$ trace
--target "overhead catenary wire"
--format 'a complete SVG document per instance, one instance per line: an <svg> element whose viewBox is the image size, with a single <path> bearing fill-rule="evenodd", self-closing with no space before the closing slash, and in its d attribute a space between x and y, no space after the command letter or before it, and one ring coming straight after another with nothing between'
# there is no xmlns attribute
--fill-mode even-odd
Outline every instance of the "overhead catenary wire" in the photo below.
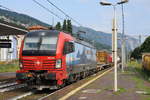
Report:
<svg viewBox="0 0 150 100"><path fill-rule="evenodd" d="M49 3L61 12L67 17L69 18L76 23L81 26L83 25L77 21L66 13L61 9L58 7L53 3L49 0L45 0Z"/></svg>
<svg viewBox="0 0 150 100"><path fill-rule="evenodd" d="M48 2L62 13L66 16L66 18L68 18L79 25L82 26L82 24L77 21L66 13L61 9L58 7L53 3L49 0L46 1ZM49 12L56 17L61 20L64 20L65 18L63 18L52 11L46 7L36 0L31 0L42 8ZM15 12L15 11L6 7L2 5L0 5L0 8L3 8L9 11Z"/></svg>
<svg viewBox="0 0 150 100"><path fill-rule="evenodd" d="M83 25L77 21L73 18L67 14L61 9L55 5L55 4L48 0L46 1L49 3L57 9L62 13L68 18L70 19L74 22L81 26ZM49 12L56 17L61 20L64 20L66 18L63 18L58 15L46 7L36 0L32 0L32 1L44 9ZM2 5L0 5L0 8L3 8L9 11L15 12L15 11L6 7Z"/></svg>
<svg viewBox="0 0 150 100"><path fill-rule="evenodd" d="M62 20L63 20L65 19L61 17L52 11L50 10L46 7L37 1L35 0L31 0L34 2L44 9L52 14L58 18Z"/></svg>
<svg viewBox="0 0 150 100"><path fill-rule="evenodd" d="M9 11L15 12L15 11L2 5L0 5L0 8L3 8Z"/></svg>

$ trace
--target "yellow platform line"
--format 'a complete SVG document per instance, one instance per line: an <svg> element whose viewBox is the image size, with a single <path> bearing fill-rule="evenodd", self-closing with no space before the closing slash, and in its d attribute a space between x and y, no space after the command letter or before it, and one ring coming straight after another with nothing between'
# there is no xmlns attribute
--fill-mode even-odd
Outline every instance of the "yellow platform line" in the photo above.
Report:
<svg viewBox="0 0 150 100"><path fill-rule="evenodd" d="M71 96L73 95L80 90L93 82L99 78L103 76L112 70L114 69L112 68L108 70L98 76L93 79L89 81L77 88L73 90L58 100L65 100Z"/></svg>

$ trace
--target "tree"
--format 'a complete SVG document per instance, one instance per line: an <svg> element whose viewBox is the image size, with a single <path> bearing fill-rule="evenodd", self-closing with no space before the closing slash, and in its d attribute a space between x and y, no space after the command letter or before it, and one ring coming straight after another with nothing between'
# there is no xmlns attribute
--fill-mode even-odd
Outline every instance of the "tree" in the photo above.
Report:
<svg viewBox="0 0 150 100"><path fill-rule="evenodd" d="M68 31L71 35L72 33L72 27L71 20L67 20L67 33Z"/></svg>
<svg viewBox="0 0 150 100"><path fill-rule="evenodd" d="M56 27L55 25L56 30L61 30L61 23L59 22L57 22Z"/></svg>
<svg viewBox="0 0 150 100"><path fill-rule="evenodd" d="M63 31L67 31L67 24L66 20L64 20L62 29Z"/></svg>
<svg viewBox="0 0 150 100"><path fill-rule="evenodd" d="M133 52L131 54L131 58L138 59L142 58L141 57L141 49L142 48L139 47L135 48Z"/></svg>
<svg viewBox="0 0 150 100"><path fill-rule="evenodd" d="M150 53L150 45L149 47L150 43L150 36L149 36L140 47L135 48L133 52L131 53L131 57L135 58L136 59L141 59L142 57L142 53Z"/></svg>
<svg viewBox="0 0 150 100"><path fill-rule="evenodd" d="M141 51L144 52L150 52L150 35L144 42L141 46Z"/></svg>

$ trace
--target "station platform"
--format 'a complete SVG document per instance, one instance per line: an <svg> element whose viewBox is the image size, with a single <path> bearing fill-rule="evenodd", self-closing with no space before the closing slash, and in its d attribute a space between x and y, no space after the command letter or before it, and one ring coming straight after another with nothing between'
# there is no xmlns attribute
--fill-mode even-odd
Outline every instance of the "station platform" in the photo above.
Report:
<svg viewBox="0 0 150 100"><path fill-rule="evenodd" d="M72 90L73 91L69 91L72 92L69 96L67 94L59 98L58 100L150 100L150 92L146 91L147 90L149 89L150 91L150 83L146 81L135 72L133 70L129 71L126 71L122 73L120 70L118 73L118 92L114 92L113 90L114 80L114 72L113 70L109 72L101 77L90 84L79 90L76 91ZM47 100L51 100L50 97L49 99L45 99ZM79 88L78 86L76 89Z"/></svg>
<svg viewBox="0 0 150 100"><path fill-rule="evenodd" d="M150 100L150 92L146 91L148 88L150 91L150 83L146 81L135 72L133 71L126 71L122 73L121 71L118 71L118 92L114 92L113 90L114 82L114 70L112 69L111 71L101 77L97 79L93 82L86 86L82 88L79 88L88 82L92 78L88 79L88 81L78 82L74 84L78 84L76 85L72 85L64 89L59 91L55 94L48 97L42 100ZM97 76L96 74L95 77Z"/></svg>

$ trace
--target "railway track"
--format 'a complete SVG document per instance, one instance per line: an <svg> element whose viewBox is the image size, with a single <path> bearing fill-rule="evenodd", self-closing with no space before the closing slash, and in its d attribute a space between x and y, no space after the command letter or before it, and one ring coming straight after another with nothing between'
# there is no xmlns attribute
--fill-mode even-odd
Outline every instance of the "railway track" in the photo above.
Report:
<svg viewBox="0 0 150 100"><path fill-rule="evenodd" d="M0 84L0 100L46 100L46 98L51 97L56 100L59 99L61 97L58 97L64 95L70 91L68 90L74 89L78 87L82 84L86 83L89 78L94 77L99 74L108 70L110 69L108 68L107 68L103 70L98 73L95 74L87 77L87 78L81 80L75 83L68 85L61 89L53 91L49 90L41 90L43 91L32 90L28 88L25 88L28 86L25 84L17 84L14 80L8 81L9 80L5 81L1 81ZM58 95L57 94L60 95L58 96L55 95ZM76 85L77 83L78 85L78 86ZM58 98L56 99L55 98L55 97Z"/></svg>
<svg viewBox="0 0 150 100"><path fill-rule="evenodd" d="M8 86L0 89L1 94L2 92L6 92L17 89L22 88L28 86L25 84L17 84L9 86Z"/></svg>
<svg viewBox="0 0 150 100"><path fill-rule="evenodd" d="M12 86L17 84L17 82L9 83L3 82L1 86L0 84L0 89L7 87Z"/></svg>
<svg viewBox="0 0 150 100"><path fill-rule="evenodd" d="M3 84L7 83L9 81L2 81L1 80L0 85Z"/></svg>
<svg viewBox="0 0 150 100"><path fill-rule="evenodd" d="M84 79L72 84L65 86L65 87L58 90L53 91L49 90L44 90L40 91L34 90L30 90L26 92L21 94L7 100L45 100L49 97L51 97L53 98L49 100L53 100L55 97L58 98L54 100L56 100L60 98L59 96L63 96L64 94L69 93L69 90L70 92L72 88L73 90L78 87L82 84L84 84L89 81L87 80L92 77L93 77L93 78L97 76L99 74L101 73L99 73L96 75L92 75L87 78ZM100 72L102 73L108 71L110 68L108 68L106 69L102 71ZM59 95L58 97L56 96L54 95Z"/></svg>
<svg viewBox="0 0 150 100"><path fill-rule="evenodd" d="M32 90L30 91L25 93L21 95L13 97L14 98L7 99L10 100L17 100L25 97L33 94L37 91L36 90Z"/></svg>
<svg viewBox="0 0 150 100"><path fill-rule="evenodd" d="M0 93L9 91L13 90L27 86L26 84L18 84L18 83L14 81L15 82L4 81L0 83Z"/></svg>
<svg viewBox="0 0 150 100"><path fill-rule="evenodd" d="M0 86L4 84L16 82L16 79L14 78L10 78L8 79L0 80Z"/></svg>
<svg viewBox="0 0 150 100"><path fill-rule="evenodd" d="M31 90L27 92L22 94L9 99L7 100L42 100L52 95L57 93L58 92L63 90L64 88L57 90L47 90L49 89L40 91L36 90Z"/></svg>

